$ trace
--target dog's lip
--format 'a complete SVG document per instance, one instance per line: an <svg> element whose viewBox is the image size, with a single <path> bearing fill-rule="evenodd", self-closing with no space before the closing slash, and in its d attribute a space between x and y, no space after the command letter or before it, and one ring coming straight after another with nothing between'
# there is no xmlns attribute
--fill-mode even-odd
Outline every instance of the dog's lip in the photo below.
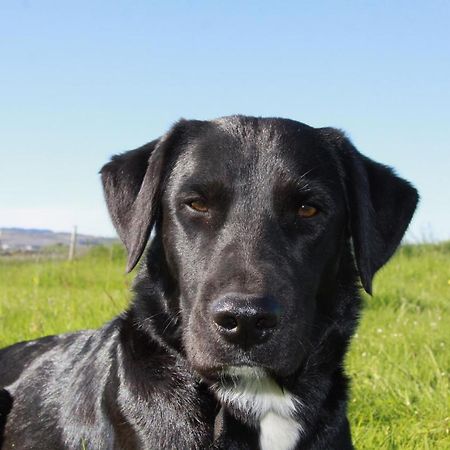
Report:
<svg viewBox="0 0 450 450"><path fill-rule="evenodd" d="M243 363L223 364L215 366L205 367L194 366L195 371L201 376L202 380L208 383L214 383L218 381L226 375L227 377L226 370L231 367L253 367L263 369L261 365L256 363L242 362Z"/></svg>

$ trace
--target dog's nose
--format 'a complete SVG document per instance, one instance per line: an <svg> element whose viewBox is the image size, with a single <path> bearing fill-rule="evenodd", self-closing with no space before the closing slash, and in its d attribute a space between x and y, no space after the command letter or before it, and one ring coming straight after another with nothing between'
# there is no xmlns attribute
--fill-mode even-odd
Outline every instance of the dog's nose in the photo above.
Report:
<svg viewBox="0 0 450 450"><path fill-rule="evenodd" d="M275 330L279 323L281 312L281 308L278 302L270 297L260 297L237 295L228 295L220 298L213 303L211 307L212 318L217 327L220 335L230 342L244 347L248 347L266 341Z"/></svg>

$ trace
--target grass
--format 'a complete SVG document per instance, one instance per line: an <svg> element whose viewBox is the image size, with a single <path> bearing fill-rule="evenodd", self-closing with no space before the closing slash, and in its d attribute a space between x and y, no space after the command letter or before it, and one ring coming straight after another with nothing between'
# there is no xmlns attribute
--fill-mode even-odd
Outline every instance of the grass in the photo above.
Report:
<svg viewBox="0 0 450 450"><path fill-rule="evenodd" d="M348 372L352 379L352 392L350 404L350 418L355 446L360 449L450 449L450 405L449 400L450 336L450 242L433 245L409 245L402 247L394 258L376 277L373 298L365 297L365 307L358 332L353 342L346 363ZM124 275L124 254L119 246L96 248L76 261L19 261L0 259L0 347L19 341L50 334L100 326L124 308L130 299L129 289L132 277Z"/></svg>
<svg viewBox="0 0 450 450"><path fill-rule="evenodd" d="M109 247L96 247L79 259L72 261L45 260L41 261L0 259L0 347L17 341L26 340L45 335L81 329L98 327L124 309L130 298L129 292L132 276L125 274L124 252L119 245Z"/></svg>
<svg viewBox="0 0 450 450"><path fill-rule="evenodd" d="M350 414L356 448L364 449L450 449L450 404L449 400L450 336L450 242L434 245L403 246L392 261L380 271L376 279L373 298L366 298L366 305L357 335L353 342L347 362L348 372L352 379L352 399L350 403Z"/></svg>

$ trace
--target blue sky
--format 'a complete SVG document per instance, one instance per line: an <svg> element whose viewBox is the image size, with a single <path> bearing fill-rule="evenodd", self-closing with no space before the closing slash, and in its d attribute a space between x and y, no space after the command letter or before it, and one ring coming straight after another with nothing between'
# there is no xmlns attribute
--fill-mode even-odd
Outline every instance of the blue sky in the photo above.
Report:
<svg viewBox="0 0 450 450"><path fill-rule="evenodd" d="M0 2L0 227L15 226L69 230L76 223L81 233L114 235L104 204L98 171L112 154L134 148L160 135L179 117L205 119L236 113L293 118L314 126L336 126L345 129L362 153L394 167L418 187L423 201L408 234L411 240L450 239L450 2L446 1L238 1L79 1L75 2L18 0Z"/></svg>

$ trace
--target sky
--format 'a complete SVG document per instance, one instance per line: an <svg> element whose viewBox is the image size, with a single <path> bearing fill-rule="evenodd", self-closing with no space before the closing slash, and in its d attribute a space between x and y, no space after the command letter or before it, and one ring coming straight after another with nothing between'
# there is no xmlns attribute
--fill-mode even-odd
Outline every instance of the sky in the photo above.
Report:
<svg viewBox="0 0 450 450"><path fill-rule="evenodd" d="M16 226L69 231L76 224L80 233L110 236L115 234L105 206L98 171L113 154L137 147L163 134L178 118L207 119L232 114L287 117L315 126L334 126L345 130L361 153L393 167L418 188L422 202L406 236L412 241L450 239L450 2L446 1L252 1L142 1L80 0L73 2L38 0L7 0L0 2L0 228Z"/></svg>

